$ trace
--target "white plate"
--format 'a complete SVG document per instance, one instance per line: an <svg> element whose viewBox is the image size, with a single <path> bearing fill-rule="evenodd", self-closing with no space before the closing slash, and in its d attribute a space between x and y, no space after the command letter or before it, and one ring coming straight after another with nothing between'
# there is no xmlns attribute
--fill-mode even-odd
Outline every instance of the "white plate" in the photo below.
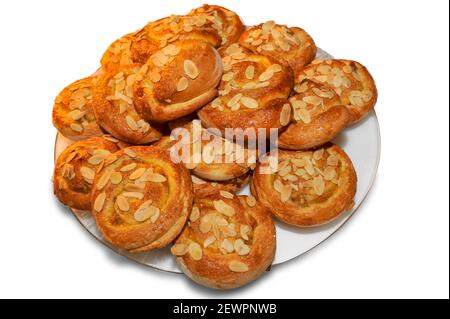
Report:
<svg viewBox="0 0 450 319"><path fill-rule="evenodd" d="M319 227L301 229L276 221L277 247L273 265L281 264L305 253L327 239L338 230L355 212L364 200L372 185L377 172L380 155L380 134L378 120L373 110L364 120L348 128L337 137L333 142L341 146L351 158L357 173L358 181L354 208L350 211L344 213L330 223ZM74 214L79 222L98 240L120 254L142 264L162 270L177 273L181 272L169 250L169 246L160 250L144 253L132 254L114 247L105 242L89 212L78 211L74 210ZM55 158L72 142L58 133L55 145ZM317 58L332 58L329 54L319 48ZM248 186L242 190L239 194L249 194Z"/></svg>

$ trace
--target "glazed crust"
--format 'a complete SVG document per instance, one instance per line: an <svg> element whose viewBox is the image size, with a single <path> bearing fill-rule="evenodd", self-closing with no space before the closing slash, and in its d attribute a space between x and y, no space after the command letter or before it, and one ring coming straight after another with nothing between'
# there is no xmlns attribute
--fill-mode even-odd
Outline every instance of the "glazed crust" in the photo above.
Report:
<svg viewBox="0 0 450 319"><path fill-rule="evenodd" d="M224 134L226 128L249 129L256 130L260 128L265 129L268 137L270 133L270 128L280 129L289 123L290 117L290 107L287 99L293 87L293 75L290 68L282 66L269 57L253 54L236 44L231 46L225 51L227 55L222 59L224 66L224 74L219 86L219 97L197 112L205 128L217 128ZM283 110L288 107L288 114ZM287 118L282 121L282 116Z"/></svg>
<svg viewBox="0 0 450 319"><path fill-rule="evenodd" d="M328 85L341 97L342 105L346 106L349 112L349 124L356 123L362 119L374 108L377 98L377 89L373 78L366 68L358 62L349 60L315 60L303 70L297 78L298 82L308 79L319 83L323 83Z"/></svg>
<svg viewBox="0 0 450 319"><path fill-rule="evenodd" d="M349 121L349 112L345 106L342 106L342 103L338 95L326 85L313 82L305 79L301 84L297 85L294 90L296 93L290 98L290 102L293 107L294 113L292 122L287 128L279 137L278 144L280 148L295 150L300 150L312 148L319 146L331 140L342 130L346 127Z"/></svg>
<svg viewBox="0 0 450 319"><path fill-rule="evenodd" d="M132 252L141 252L161 248L165 246L176 238L185 224L192 207L193 196L191 180L188 172L182 165L173 163L167 151L153 146L133 146L117 152L106 159L110 164L104 166L96 175L93 184L91 200L95 219L98 227L106 240L114 246Z"/></svg>
<svg viewBox="0 0 450 319"><path fill-rule="evenodd" d="M201 7L192 10L189 14L191 16L204 17L204 18L212 21L214 27L218 32L221 38L221 42L219 50L222 50L232 44L237 42L242 33L245 31L245 27L240 17L234 12L226 8L220 6L214 5L210 5L206 4Z"/></svg>
<svg viewBox="0 0 450 319"><path fill-rule="evenodd" d="M97 84L94 88L92 105L97 121L102 128L118 139L134 144L146 144L158 140L162 135L158 126L151 124L146 121L137 113L133 100L133 86L136 79L143 76L141 69L138 65L131 65L117 72L107 71L99 77Z"/></svg>
<svg viewBox="0 0 450 319"><path fill-rule="evenodd" d="M329 222L353 206L353 200L356 190L357 176L350 159L338 145L329 144L315 151L278 151L279 164L277 173L270 173L270 166L266 162L258 164L255 170L251 184L251 191L261 204L270 210L277 218L286 223L300 227L316 226ZM276 171L272 166L272 172ZM269 170L264 173L263 169Z"/></svg>
<svg viewBox="0 0 450 319"><path fill-rule="evenodd" d="M195 206L189 222L172 248L172 253L178 256L177 261L184 273L197 283L209 287L219 289L230 289L240 287L261 276L270 265L274 257L276 243L275 238L275 227L269 213L262 206L255 202L250 206L247 201L247 196L234 196L230 198L226 198L219 194L195 199ZM230 217L218 211L219 202L233 209L234 214ZM211 237L217 238L205 248L205 241ZM198 210L199 214L193 212Z"/></svg>
<svg viewBox="0 0 450 319"><path fill-rule="evenodd" d="M246 174L250 169L251 165L256 162L256 157L250 158L247 149L241 149L243 153L235 151L242 148L237 145L217 136L217 140L221 141L222 145L213 144L215 136L203 128L202 129L199 120L197 126L193 126L193 122L184 127L189 135L186 136L187 140L183 140L182 131L172 131L172 136L163 136L155 145L165 149L170 149L170 153L178 154L182 158L182 152L186 151L184 147L188 148L190 152L189 156L182 161L188 169L194 174L201 178L213 181L228 181ZM199 129L197 134L193 134L193 127ZM195 149L198 153L198 159L194 159ZM200 138L208 139L207 141ZM194 143L194 140L199 143Z"/></svg>
<svg viewBox="0 0 450 319"><path fill-rule="evenodd" d="M191 178L193 185L194 196L199 197L203 197L218 193L221 191L224 191L232 193L236 193L248 184L251 175L250 171L243 175L233 179L225 181L211 181L200 178L194 175L191 175Z"/></svg>
<svg viewBox="0 0 450 319"><path fill-rule="evenodd" d="M217 94L216 88L222 74L222 63L219 55L213 47L204 42L189 40L175 42L152 55L143 67L146 71L141 79L136 82L133 100L137 110L142 117L148 121L165 122L179 118L195 111L213 99Z"/></svg>
<svg viewBox="0 0 450 319"><path fill-rule="evenodd" d="M241 36L239 40L240 44L256 53L268 56L292 68L297 77L304 67L314 59L317 51L316 45L310 35L302 29L297 27L288 27L276 24L272 21L267 22L247 29Z"/></svg>
<svg viewBox="0 0 450 319"><path fill-rule="evenodd" d="M95 84L96 76L91 76L76 81L62 90L55 99L52 116L53 124L62 135L72 140L82 140L90 137L101 136L103 132L97 123L92 108L92 91Z"/></svg>
<svg viewBox="0 0 450 319"><path fill-rule="evenodd" d="M100 137L94 137L85 140L76 142L65 149L58 158L55 163L53 178L54 192L58 199L64 204L74 209L87 210L91 209L90 195L93 178L106 155L116 152L119 148L115 143Z"/></svg>

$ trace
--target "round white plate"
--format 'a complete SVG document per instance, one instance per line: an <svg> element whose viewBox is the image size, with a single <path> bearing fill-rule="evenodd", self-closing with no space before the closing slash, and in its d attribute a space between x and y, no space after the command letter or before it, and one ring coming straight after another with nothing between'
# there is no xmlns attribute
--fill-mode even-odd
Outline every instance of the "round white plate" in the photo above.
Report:
<svg viewBox="0 0 450 319"><path fill-rule="evenodd" d="M358 179L357 190L354 200L355 204L352 210L344 213L330 223L317 227L301 229L276 221L277 247L273 265L281 264L305 253L327 239L338 230L355 212L364 200L372 185L377 172L380 155L380 133L378 121L375 113L373 110L365 119L342 132L333 142L341 146L350 157L355 167ZM134 261L162 270L177 273L182 273L172 256L169 247L159 250L145 253L133 254L109 245L103 238L96 226L95 221L89 212L73 210L78 221L98 240L118 253L125 256ZM58 134L55 145L55 159L69 145L74 142ZM329 54L319 48L317 58L332 58ZM249 194L249 186L242 190L239 194Z"/></svg>

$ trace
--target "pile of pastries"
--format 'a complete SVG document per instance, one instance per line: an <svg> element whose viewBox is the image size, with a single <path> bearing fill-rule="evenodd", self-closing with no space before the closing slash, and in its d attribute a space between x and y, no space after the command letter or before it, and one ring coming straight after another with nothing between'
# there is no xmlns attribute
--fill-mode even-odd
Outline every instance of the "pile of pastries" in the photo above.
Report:
<svg viewBox="0 0 450 319"><path fill-rule="evenodd" d="M247 28L236 13L220 6L205 5L184 15L175 15L151 22L138 31L124 35L109 46L101 58L101 66L96 73L67 86L56 97L53 110L53 124L61 134L74 142L63 151L56 161L54 172L54 192L60 201L73 209L90 211L104 239L117 248L133 253L146 252L168 246L184 273L196 282L209 287L224 289L236 288L256 279L270 267L276 248L276 233L273 218L298 227L312 227L329 222L352 207L357 179L351 160L341 148L329 142L348 126L362 120L375 106L377 91L373 78L362 64L349 60L315 60L317 49L312 37L301 28L282 25L271 21ZM260 135L238 136L230 140L224 135L229 128L264 132L267 139L274 130L279 133L275 150L262 147L251 149L249 144L262 141ZM182 144L194 154L186 161L174 161L174 148ZM191 134L183 142L172 133L182 128ZM236 195L248 182L252 196ZM218 149L208 143L212 134L217 137L221 145Z"/></svg>

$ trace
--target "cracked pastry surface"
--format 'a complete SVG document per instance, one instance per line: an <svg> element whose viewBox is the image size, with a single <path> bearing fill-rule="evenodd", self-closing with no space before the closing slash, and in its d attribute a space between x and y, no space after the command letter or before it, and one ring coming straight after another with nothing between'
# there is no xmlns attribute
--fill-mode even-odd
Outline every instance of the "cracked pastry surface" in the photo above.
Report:
<svg viewBox="0 0 450 319"><path fill-rule="evenodd" d="M65 149L60 155L56 161L53 177L54 192L58 199L64 204L74 209L87 210L91 208L90 196L93 180L96 173L101 166L106 156L119 150L117 143L109 141L107 138L97 137L92 138L76 142Z"/></svg>
<svg viewBox="0 0 450 319"><path fill-rule="evenodd" d="M275 216L284 222L296 226L303 227L320 225L329 222L353 206L353 200L356 190L357 176L351 161L344 151L336 145L329 144L314 151L292 151L278 150L278 162L275 156L269 157L263 162L257 165L251 183L251 191L261 204L271 211Z"/></svg>
<svg viewBox="0 0 450 319"><path fill-rule="evenodd" d="M288 27L284 25L279 25L272 21L269 21L262 24L250 28L243 33L238 42L243 46L259 54L265 55L273 58L281 63L291 67L296 77L305 66L313 60L317 51L316 45L310 35L302 29L297 27Z"/></svg>
<svg viewBox="0 0 450 319"><path fill-rule="evenodd" d="M219 87L219 96L213 101L198 111L198 115L205 127L210 128L217 128L224 134L226 128L249 129L265 129L268 137L270 133L270 128L280 129L288 124L291 118L291 108L287 99L293 87L293 75L290 68L282 66L272 59L268 57L251 53L237 44L233 44L225 50L225 55L222 59L224 71Z"/></svg>
<svg viewBox="0 0 450 319"><path fill-rule="evenodd" d="M237 196L224 191L220 193L204 197L195 197L195 202L187 225L170 250L177 257L177 261L184 273L194 281L205 286L218 289L230 289L239 287L246 284L262 275L272 262L275 251L275 226L269 213L265 208L258 204L253 196Z"/></svg>
<svg viewBox="0 0 450 319"><path fill-rule="evenodd" d="M373 109L377 99L377 89L374 81L368 70L361 64L355 61L347 60L315 60L302 71L296 80L301 82L305 79L328 85L339 95L343 105L347 107L350 116L349 123L356 123L362 119Z"/></svg>
<svg viewBox="0 0 450 319"><path fill-rule="evenodd" d="M96 121L92 107L92 101L93 87L97 78L96 76L91 76L76 81L69 85L61 91L55 99L52 115L53 124L62 135L72 140L81 140L91 137L104 135Z"/></svg>
<svg viewBox="0 0 450 319"><path fill-rule="evenodd" d="M133 146L119 151L106 158L107 163L99 170L94 179L91 197L93 215L100 231L106 240L116 247L132 252L142 252L164 247L176 238L181 231L191 211L193 196L191 181L188 171L180 164L176 164L171 161L168 152L160 148L152 146Z"/></svg>
<svg viewBox="0 0 450 319"><path fill-rule="evenodd" d="M280 134L278 142L278 146L285 149L298 150L313 148L321 145L331 140L346 127L349 121L349 112L345 106L343 106L340 98L330 87L324 84L314 82L305 80L294 87L294 93L289 100L293 108L293 118L287 129Z"/></svg>
<svg viewBox="0 0 450 319"><path fill-rule="evenodd" d="M118 139L135 144L146 144L158 140L162 135L158 126L151 124L143 119L137 111L133 99L133 89L135 82L139 79L143 78L144 69L138 65L130 65L120 71L107 71L100 76L93 91L93 101L92 105L97 121L102 128Z"/></svg>

